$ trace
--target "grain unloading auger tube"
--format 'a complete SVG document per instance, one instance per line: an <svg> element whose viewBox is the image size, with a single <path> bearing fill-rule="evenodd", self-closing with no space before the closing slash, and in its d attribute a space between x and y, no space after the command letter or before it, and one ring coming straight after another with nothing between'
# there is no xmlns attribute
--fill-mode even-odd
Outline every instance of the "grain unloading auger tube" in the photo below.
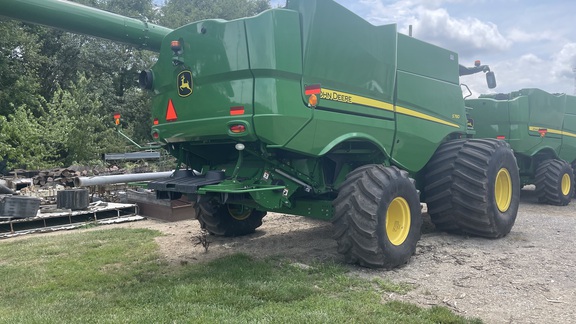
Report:
<svg viewBox="0 0 576 324"><path fill-rule="evenodd" d="M154 51L159 51L163 38L173 30L141 20L127 17L102 10L67 1L55 0L0 0L0 15L19 20L53 27L75 33L88 35L133 45L137 47Z"/></svg>

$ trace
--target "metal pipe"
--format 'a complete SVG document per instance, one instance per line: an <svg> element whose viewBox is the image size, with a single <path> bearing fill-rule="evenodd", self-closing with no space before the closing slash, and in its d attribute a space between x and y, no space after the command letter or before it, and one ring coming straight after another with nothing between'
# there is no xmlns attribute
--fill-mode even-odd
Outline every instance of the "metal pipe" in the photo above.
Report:
<svg viewBox="0 0 576 324"><path fill-rule="evenodd" d="M139 149L143 150L156 149L160 148L163 146L161 145L151 145L144 147L140 145L133 140L122 132L121 130L117 128L117 133L118 133L134 145Z"/></svg>
<svg viewBox="0 0 576 324"><path fill-rule="evenodd" d="M9 188L5 185L1 183L0 184L0 194L8 194L13 195L16 193L11 189Z"/></svg>
<svg viewBox="0 0 576 324"><path fill-rule="evenodd" d="M150 23L137 19L127 17L109 12L67 1L57 0L0 0L0 15L19 20L48 26L76 33L84 34L129 44L159 52L163 39L172 29Z"/></svg>
<svg viewBox="0 0 576 324"><path fill-rule="evenodd" d="M294 182L303 186L306 192L312 192L313 189L312 186L311 186L304 182L278 169L275 169L275 172L289 179Z"/></svg>
<svg viewBox="0 0 576 324"><path fill-rule="evenodd" d="M143 181L148 181L157 179L170 177L174 171L169 171L165 172L139 173L132 174L112 175L104 176L82 177L74 177L74 187L92 186L120 183L124 183Z"/></svg>

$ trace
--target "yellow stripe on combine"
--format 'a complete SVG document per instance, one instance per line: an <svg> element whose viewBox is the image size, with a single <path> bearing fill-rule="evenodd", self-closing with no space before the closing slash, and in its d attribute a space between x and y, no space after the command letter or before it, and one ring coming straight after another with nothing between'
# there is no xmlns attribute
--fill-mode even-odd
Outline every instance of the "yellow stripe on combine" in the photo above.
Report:
<svg viewBox="0 0 576 324"><path fill-rule="evenodd" d="M412 110L405 108L397 106L396 107L396 112L402 114L419 118L438 123L446 125L457 128L460 128L460 126L456 124L425 114Z"/></svg>
<svg viewBox="0 0 576 324"><path fill-rule="evenodd" d="M357 104L366 106L390 111L394 111L394 106L391 104L385 102L372 99L356 95L338 91L327 89L322 88L321 91L320 99L324 99L342 103Z"/></svg>
<svg viewBox="0 0 576 324"><path fill-rule="evenodd" d="M537 132L542 129L542 130L545 129L547 133L548 133L567 136L572 137L576 137L576 134L574 133L558 130L548 128L544 127L529 126L529 131L533 131Z"/></svg>
<svg viewBox="0 0 576 324"><path fill-rule="evenodd" d="M394 111L401 114L422 119L441 124L457 128L461 127L454 123L403 107L393 105L389 103L348 93L322 88L320 98L321 99L344 103L361 105L369 107L381 109L389 111Z"/></svg>

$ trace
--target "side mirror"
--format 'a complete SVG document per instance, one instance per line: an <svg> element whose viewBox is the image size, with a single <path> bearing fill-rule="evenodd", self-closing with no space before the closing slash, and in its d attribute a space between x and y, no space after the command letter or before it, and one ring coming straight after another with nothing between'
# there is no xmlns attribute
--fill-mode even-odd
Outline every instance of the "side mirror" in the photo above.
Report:
<svg viewBox="0 0 576 324"><path fill-rule="evenodd" d="M491 71L486 73L486 79L487 85L489 89L494 89L497 85L495 76L494 72Z"/></svg>

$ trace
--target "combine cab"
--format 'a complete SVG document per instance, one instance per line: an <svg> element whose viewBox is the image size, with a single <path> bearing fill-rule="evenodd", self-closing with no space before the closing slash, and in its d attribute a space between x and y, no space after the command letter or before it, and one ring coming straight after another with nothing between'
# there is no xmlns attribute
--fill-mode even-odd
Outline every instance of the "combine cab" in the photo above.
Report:
<svg viewBox="0 0 576 324"><path fill-rule="evenodd" d="M478 99L466 99L466 105L471 108L469 114L473 121L477 136L489 138L497 138L506 140L513 149L519 165L521 181L522 185L534 184L540 202L556 205L568 205L574 193L574 184L573 167L576 163L576 97L563 94L550 94L540 89L523 89L509 94L481 95Z"/></svg>
<svg viewBox="0 0 576 324"><path fill-rule="evenodd" d="M467 115L459 83L460 66L457 53L421 41L397 32L396 25L373 26L331 0L288 0L285 8L268 10L256 16L232 21L204 20L167 32L161 41L157 64L140 74L140 85L154 94L151 136L179 160L179 168L171 177L149 183L160 199L178 199L184 194L196 203L200 225L214 235L232 236L253 233L260 225L267 212L279 212L333 221L339 251L350 262L369 267L393 268L408 262L416 247L422 222L420 201L426 202L432 219L439 229L492 238L502 237L511 230L517 214L520 186L516 160L508 144L498 139L471 139L475 131L467 126ZM3 6L37 1L0 1ZM67 2L47 0L41 2L62 5Z"/></svg>

